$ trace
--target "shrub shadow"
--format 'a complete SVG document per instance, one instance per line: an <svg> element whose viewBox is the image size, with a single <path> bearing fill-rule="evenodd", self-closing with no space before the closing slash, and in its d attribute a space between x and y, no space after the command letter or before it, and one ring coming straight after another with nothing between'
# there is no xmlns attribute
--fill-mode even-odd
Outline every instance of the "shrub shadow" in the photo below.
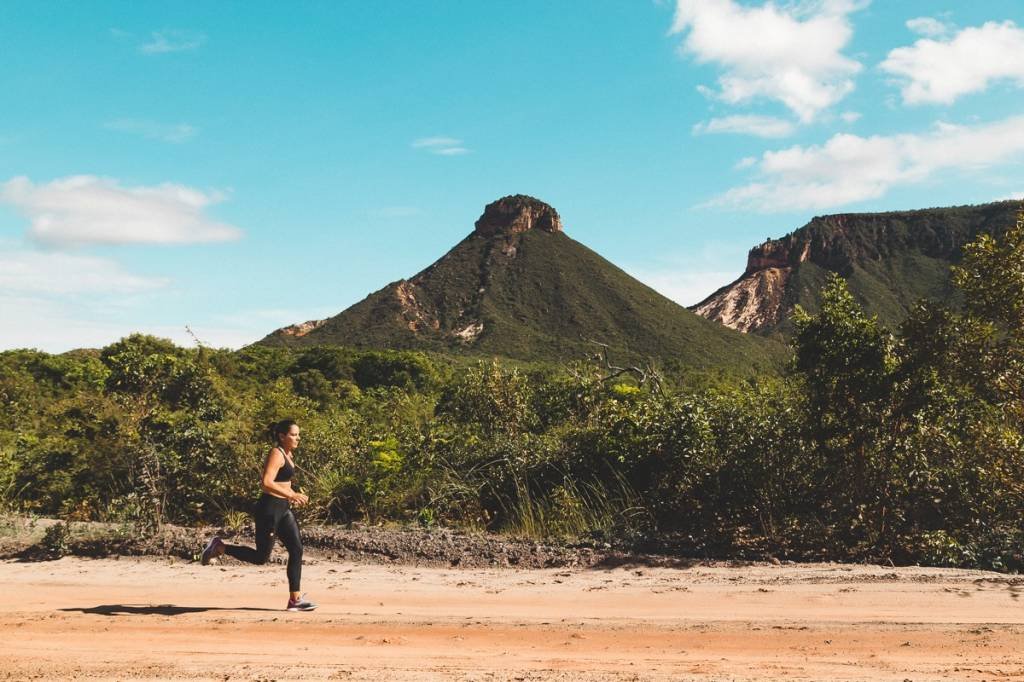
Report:
<svg viewBox="0 0 1024 682"><path fill-rule="evenodd" d="M620 554L619 553L606 555L594 562L589 568L593 569L632 568L661 568L688 569L706 563L706 560L691 558L666 556L662 555L652 555Z"/></svg>
<svg viewBox="0 0 1024 682"><path fill-rule="evenodd" d="M192 613L199 613L211 611L256 611L277 612L282 610L278 609L251 607L204 607L200 606L194 607L178 606L170 604L151 605L109 604L92 607L71 607L58 610L65 612L80 612L84 614L89 614L109 616L128 615L153 615L174 616Z"/></svg>

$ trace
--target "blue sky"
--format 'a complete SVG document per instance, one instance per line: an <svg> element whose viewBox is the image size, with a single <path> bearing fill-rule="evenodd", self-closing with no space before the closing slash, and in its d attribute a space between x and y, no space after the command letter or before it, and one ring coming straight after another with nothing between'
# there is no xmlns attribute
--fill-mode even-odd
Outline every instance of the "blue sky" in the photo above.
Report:
<svg viewBox="0 0 1024 682"><path fill-rule="evenodd" d="M743 272L747 249L769 237L781 237L819 214L945 206L1024 197L1024 6L1017 0L958 2L827 0L766 3L725 0L542 2L339 2L5 3L1 6L0 241L7 258L0 275L0 348L37 347L51 352L106 344L136 330L191 344L185 325L209 345L239 347L283 325L333 315L387 283L417 273L469 233L485 204L507 194L528 193L557 207L568 234L679 302L690 305Z"/></svg>

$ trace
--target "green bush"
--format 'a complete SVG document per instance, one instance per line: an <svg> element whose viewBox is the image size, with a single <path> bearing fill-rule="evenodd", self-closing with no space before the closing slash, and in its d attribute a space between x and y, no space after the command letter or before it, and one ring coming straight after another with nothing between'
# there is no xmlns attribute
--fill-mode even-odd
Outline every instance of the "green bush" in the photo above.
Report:
<svg viewBox="0 0 1024 682"><path fill-rule="evenodd" d="M70 553L70 529L67 523L60 521L46 528L40 546L46 557L50 559L57 559L66 556Z"/></svg>
<svg viewBox="0 0 1024 682"><path fill-rule="evenodd" d="M54 355L31 351L0 352L0 491L1 509L150 529L164 522L240 524L259 491L259 476L271 444L266 429L281 418L294 418L303 427L295 483L311 497L303 518L327 522L392 521L506 531L533 537L598 538L647 546L661 544L726 555L758 551L800 557L885 560L1016 570L1024 568L1024 534L1018 521L1024 493L1024 227L999 240L984 238L969 246L954 279L965 294L963 307L922 301L894 332L860 309L841 278L829 279L818 311L796 314L793 364L785 375L739 380L714 370L687 374L676 366L674 390L651 389L596 364L528 365L496 360L471 363L411 351L316 348L300 351L254 346L236 352L179 348L167 341L136 333L103 349ZM58 553L66 539L66 525L47 540Z"/></svg>

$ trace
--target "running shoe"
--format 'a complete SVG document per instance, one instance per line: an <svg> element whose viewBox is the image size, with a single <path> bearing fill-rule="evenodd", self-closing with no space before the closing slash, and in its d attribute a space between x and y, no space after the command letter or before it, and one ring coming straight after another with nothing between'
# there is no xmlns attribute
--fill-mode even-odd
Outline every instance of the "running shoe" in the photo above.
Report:
<svg viewBox="0 0 1024 682"><path fill-rule="evenodd" d="M286 610L291 611L311 611L317 608L317 605L305 599L305 593L297 599L289 598L288 604Z"/></svg>
<svg viewBox="0 0 1024 682"><path fill-rule="evenodd" d="M200 561L202 565L208 565L211 559L217 558L223 555L225 551L225 547L223 542L218 536L214 536L208 543L202 553Z"/></svg>

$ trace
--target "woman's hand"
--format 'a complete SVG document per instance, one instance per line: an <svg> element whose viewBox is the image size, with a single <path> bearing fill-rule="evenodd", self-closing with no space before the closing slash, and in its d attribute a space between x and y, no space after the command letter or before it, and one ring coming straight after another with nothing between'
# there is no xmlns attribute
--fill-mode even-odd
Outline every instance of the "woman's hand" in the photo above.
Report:
<svg viewBox="0 0 1024 682"><path fill-rule="evenodd" d="M302 493L297 492L287 499L291 502L297 506L301 506L307 504L309 499L307 495Z"/></svg>

